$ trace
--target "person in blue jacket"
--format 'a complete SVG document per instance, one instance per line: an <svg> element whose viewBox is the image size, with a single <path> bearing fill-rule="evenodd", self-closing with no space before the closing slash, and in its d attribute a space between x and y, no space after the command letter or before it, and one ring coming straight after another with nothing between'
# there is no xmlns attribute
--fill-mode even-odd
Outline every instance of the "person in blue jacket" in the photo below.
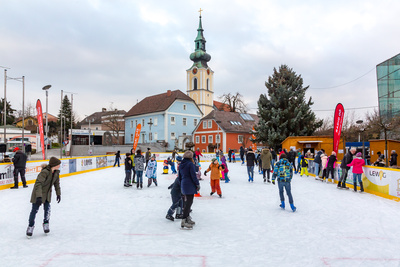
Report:
<svg viewBox="0 0 400 267"><path fill-rule="evenodd" d="M173 221L174 221L174 219L173 215L176 209L176 214L175 218L178 219L182 219L183 217L182 210L183 212L183 204L181 188L179 177L177 177L174 182L174 183L169 186L168 189L171 189L171 194L172 204L170 208L169 208L167 212L166 219ZM178 156L176 161L181 162L182 161L182 157Z"/></svg>
<svg viewBox="0 0 400 267"><path fill-rule="evenodd" d="M291 180L293 176L293 166L288 160L286 154L281 154L280 159L276 164L274 170L272 180L272 182L275 186L275 180L278 179L279 194L280 196L281 203L280 207L285 210L285 201L283 193L284 189L285 189L288 196L290 205L293 212L297 211L294 205L293 198L291 192Z"/></svg>
<svg viewBox="0 0 400 267"><path fill-rule="evenodd" d="M184 201L184 207L182 220L181 224L181 228L188 229L192 229L195 224L189 215L193 203L194 195L200 190L200 186L199 181L196 175L195 169L195 165L193 159L193 151L186 151L183 156L183 159L179 167L178 172L178 176L181 186L181 190L183 195Z"/></svg>

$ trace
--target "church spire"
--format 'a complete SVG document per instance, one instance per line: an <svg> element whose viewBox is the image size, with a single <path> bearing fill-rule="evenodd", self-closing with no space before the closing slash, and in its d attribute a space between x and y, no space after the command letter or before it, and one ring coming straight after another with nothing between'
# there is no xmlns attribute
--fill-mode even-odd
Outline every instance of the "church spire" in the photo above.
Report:
<svg viewBox="0 0 400 267"><path fill-rule="evenodd" d="M199 25L199 26L197 30L197 36L194 42L195 42L195 52L194 52L190 55L190 59L195 63L193 64L199 68L203 67L207 69L207 62L210 61L211 57L207 52L206 54L206 41L203 34L202 22L201 11L202 11L200 8Z"/></svg>

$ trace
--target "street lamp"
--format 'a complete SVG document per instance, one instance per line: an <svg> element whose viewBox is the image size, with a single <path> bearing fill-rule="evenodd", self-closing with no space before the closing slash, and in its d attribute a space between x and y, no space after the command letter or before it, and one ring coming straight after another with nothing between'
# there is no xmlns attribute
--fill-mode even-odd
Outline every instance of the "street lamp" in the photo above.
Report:
<svg viewBox="0 0 400 267"><path fill-rule="evenodd" d="M47 160L48 141L49 143L48 138L48 91L51 87L51 85L47 85L42 88L44 91L45 89L46 95L46 136L47 144L45 143L45 157Z"/></svg>
<svg viewBox="0 0 400 267"><path fill-rule="evenodd" d="M366 128L362 127L363 122L363 120L357 120L356 123L359 124L362 128L359 130L362 132L362 156L365 161L365 149L364 134L365 129Z"/></svg>

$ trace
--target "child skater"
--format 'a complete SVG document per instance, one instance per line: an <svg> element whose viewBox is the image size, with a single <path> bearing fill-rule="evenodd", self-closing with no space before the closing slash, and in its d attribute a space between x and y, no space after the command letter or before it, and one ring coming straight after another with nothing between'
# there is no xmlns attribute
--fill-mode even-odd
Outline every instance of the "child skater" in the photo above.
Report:
<svg viewBox="0 0 400 267"><path fill-rule="evenodd" d="M337 160L335 151L332 151L331 157L330 155L327 162L327 165L326 170L328 182L334 181L334 174L336 162ZM329 178L329 173L331 173L332 180L330 179Z"/></svg>
<svg viewBox="0 0 400 267"><path fill-rule="evenodd" d="M144 169L145 159L141 152L140 148L138 151L137 149L136 155L134 158L135 167L135 171L137 175L137 190L140 186L141 189L143 186L143 177L142 179Z"/></svg>
<svg viewBox="0 0 400 267"><path fill-rule="evenodd" d="M132 186L131 181L132 162L132 160L130 156L130 153L126 153L125 164L125 178L124 185L125 187L129 187Z"/></svg>
<svg viewBox="0 0 400 267"><path fill-rule="evenodd" d="M360 185L360 192L364 192L363 184L362 179L363 170L362 166L366 165L365 164L365 162L362 158L362 153L360 152L358 152L355 157L350 164L347 164L348 167L353 167L353 171L352 169L353 174L353 178L354 192L357 192L357 179Z"/></svg>
<svg viewBox="0 0 400 267"><path fill-rule="evenodd" d="M324 182L326 177L327 177L327 165L328 157L324 152L321 156L321 162L322 172L322 176L321 181Z"/></svg>
<svg viewBox="0 0 400 267"><path fill-rule="evenodd" d="M148 163L146 172L146 176L148 179L148 186L149 188L152 183L153 180L154 182L154 183L157 187L157 162L155 159L155 155L153 154L150 159Z"/></svg>
<svg viewBox="0 0 400 267"><path fill-rule="evenodd" d="M234 164L236 162L235 153L236 152L232 151L232 160Z"/></svg>
<svg viewBox="0 0 400 267"><path fill-rule="evenodd" d="M216 191L220 198L222 197L222 194L220 186L220 172L222 169L222 168L219 164L217 159L215 158L212 159L212 165L211 163L209 167L204 173L204 175L207 176L207 172L211 171L210 181L211 187L211 191L210 195L213 195Z"/></svg>
<svg viewBox="0 0 400 267"><path fill-rule="evenodd" d="M176 209L176 214L175 218L178 219L182 219L183 217L183 201L182 197L180 181L178 177L177 177L174 182L167 188L172 190L171 191L172 206L169 208L167 212L166 219L173 221L174 221L174 219L173 215ZM177 155L176 159L178 163L182 161L182 157Z"/></svg>
<svg viewBox="0 0 400 267"><path fill-rule="evenodd" d="M304 156L304 155L301 156L302 158L300 162L301 166L301 171L300 176L302 177L303 174L307 175L307 177L309 176L308 169L308 161Z"/></svg>

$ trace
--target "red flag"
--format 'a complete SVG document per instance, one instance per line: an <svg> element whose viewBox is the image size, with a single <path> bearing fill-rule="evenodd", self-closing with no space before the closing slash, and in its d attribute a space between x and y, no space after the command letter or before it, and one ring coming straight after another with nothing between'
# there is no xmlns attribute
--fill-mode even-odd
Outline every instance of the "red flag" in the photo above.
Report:
<svg viewBox="0 0 400 267"><path fill-rule="evenodd" d="M40 136L41 145L43 160L45 160L45 149L44 138L43 121L43 117L41 101L38 99L36 104L37 114L37 118L39 130Z"/></svg>
<svg viewBox="0 0 400 267"><path fill-rule="evenodd" d="M133 146L133 152L135 153L136 148L139 141L141 129L141 124L138 124L135 131L135 134Z"/></svg>
<svg viewBox="0 0 400 267"><path fill-rule="evenodd" d="M338 151L339 145L342 128L344 116L344 108L342 104L340 102L336 107L334 117L334 124L333 143L333 151L337 152L336 153L337 155Z"/></svg>

